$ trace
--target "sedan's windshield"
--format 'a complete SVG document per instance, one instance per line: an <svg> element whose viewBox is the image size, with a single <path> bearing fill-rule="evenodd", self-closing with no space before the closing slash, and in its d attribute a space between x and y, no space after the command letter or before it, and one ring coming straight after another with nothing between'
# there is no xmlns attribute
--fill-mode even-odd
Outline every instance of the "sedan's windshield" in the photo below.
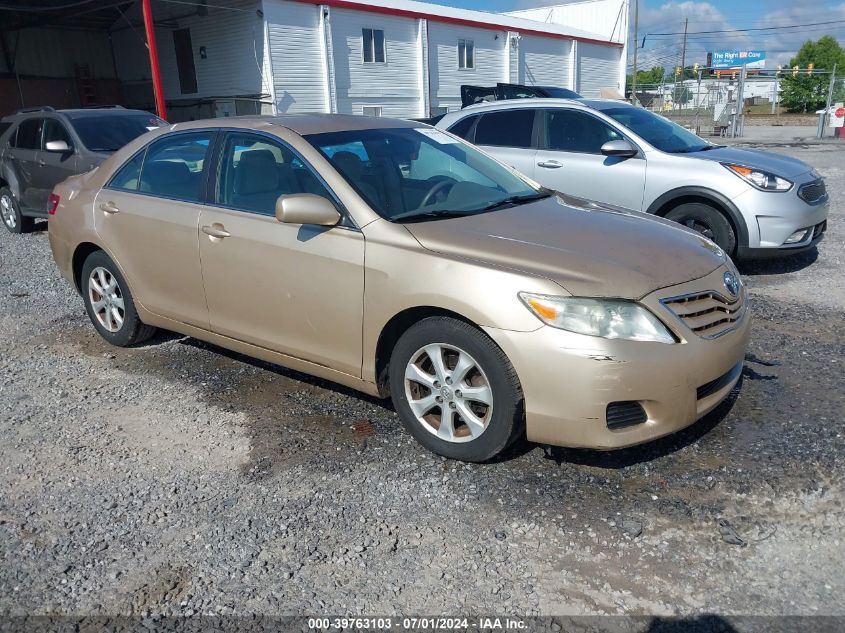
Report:
<svg viewBox="0 0 845 633"><path fill-rule="evenodd" d="M95 152L114 152L142 134L165 124L163 120L151 114L112 114L101 116L83 116L73 119L73 125L80 139L86 148Z"/></svg>
<svg viewBox="0 0 845 633"><path fill-rule="evenodd" d="M549 195L536 189L506 168L466 143L436 129L422 127L356 130L311 135L304 137L321 152L377 213L388 220L404 222L475 214L520 204Z"/></svg>
<svg viewBox="0 0 845 633"><path fill-rule="evenodd" d="M707 150L714 146L695 134L661 116L640 108L628 106L617 107L601 108L601 112L609 116L635 133L657 149L669 153L686 153Z"/></svg>

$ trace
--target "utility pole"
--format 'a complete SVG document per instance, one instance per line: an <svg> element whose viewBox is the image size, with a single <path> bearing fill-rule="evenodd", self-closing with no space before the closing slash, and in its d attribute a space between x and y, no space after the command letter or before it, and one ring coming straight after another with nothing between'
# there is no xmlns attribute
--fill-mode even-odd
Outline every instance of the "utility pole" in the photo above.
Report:
<svg viewBox="0 0 845 633"><path fill-rule="evenodd" d="M634 40L633 63L632 94L632 104L636 105L638 101L636 95L637 73L637 66L638 38L638 4L639 0L634 0Z"/></svg>
<svg viewBox="0 0 845 633"><path fill-rule="evenodd" d="M673 93L673 106L677 108L681 104L678 104L678 92L677 87L678 77L680 77L682 88L682 92L685 85L685 53L687 41L688 18L685 18L684 35L681 53L680 74L676 74Z"/></svg>
<svg viewBox="0 0 845 633"><path fill-rule="evenodd" d="M731 138L736 138L739 132L741 136L742 127L740 124L740 118L743 113L743 96L746 73L746 67L744 64L740 70L740 74L739 83L737 88L736 101L736 110L732 124L731 134Z"/></svg>
<svg viewBox="0 0 845 633"><path fill-rule="evenodd" d="M832 106L833 93L835 85L836 65L835 63L831 75L828 92L825 112L823 116L823 123L818 138L822 138L824 135L824 130L827 125L830 115L831 106Z"/></svg>

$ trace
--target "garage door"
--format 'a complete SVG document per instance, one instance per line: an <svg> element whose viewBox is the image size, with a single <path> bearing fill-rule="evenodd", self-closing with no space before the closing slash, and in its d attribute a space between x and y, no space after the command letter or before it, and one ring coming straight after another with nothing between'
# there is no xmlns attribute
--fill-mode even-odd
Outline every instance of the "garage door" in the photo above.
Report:
<svg viewBox="0 0 845 633"><path fill-rule="evenodd" d="M579 42L577 48L578 61L577 66L578 80L576 89L582 96L590 98L599 97L601 88L613 88L619 91L619 77L621 48Z"/></svg>

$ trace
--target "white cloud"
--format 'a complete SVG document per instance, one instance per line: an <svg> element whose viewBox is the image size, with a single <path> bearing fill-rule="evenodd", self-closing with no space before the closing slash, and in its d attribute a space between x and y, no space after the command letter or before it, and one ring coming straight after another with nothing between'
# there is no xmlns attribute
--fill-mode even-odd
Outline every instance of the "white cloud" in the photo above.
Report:
<svg viewBox="0 0 845 633"><path fill-rule="evenodd" d="M702 34L697 31L719 31L814 23L845 19L845 3L836 5L818 0L805 0L799 4L787 0L754 4L757 8L752 8L750 3L737 3L736 10L727 15L709 2L656 2L640 0L640 13L639 44L646 35L646 46L638 52L638 67L666 66L671 67L679 63L683 36L648 36L647 33L683 32L684 19L689 17L686 63L705 63L707 51L753 49L767 51L767 68L779 64L786 65L806 40L819 38L827 34L834 34L841 42L845 32L845 23L791 29L737 33Z"/></svg>

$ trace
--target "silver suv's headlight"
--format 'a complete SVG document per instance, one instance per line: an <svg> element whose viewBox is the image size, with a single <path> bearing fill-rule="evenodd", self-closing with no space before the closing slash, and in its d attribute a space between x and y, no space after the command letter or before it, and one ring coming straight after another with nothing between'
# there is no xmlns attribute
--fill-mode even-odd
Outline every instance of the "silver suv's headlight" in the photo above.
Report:
<svg viewBox="0 0 845 633"><path fill-rule="evenodd" d="M726 168L756 188L765 191L775 191L782 192L790 190L794 183L771 173L735 164L722 163Z"/></svg>
<svg viewBox="0 0 845 633"><path fill-rule="evenodd" d="M621 339L667 343L676 343L675 339L663 323L646 308L634 301L540 295L522 292L519 296L523 303L542 321L550 326L576 333L612 339Z"/></svg>

